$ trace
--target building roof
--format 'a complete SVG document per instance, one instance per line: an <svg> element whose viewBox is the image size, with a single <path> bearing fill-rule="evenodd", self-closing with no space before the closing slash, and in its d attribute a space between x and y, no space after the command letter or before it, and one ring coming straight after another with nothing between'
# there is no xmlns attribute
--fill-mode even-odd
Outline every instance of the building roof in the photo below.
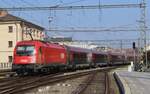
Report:
<svg viewBox="0 0 150 94"><path fill-rule="evenodd" d="M2 16L0 16L0 22L4 22L13 21L19 21L24 22L24 24L30 27L31 26L41 30L44 30L44 28L40 26L26 20L21 18L7 13L8 14L6 14Z"/></svg>

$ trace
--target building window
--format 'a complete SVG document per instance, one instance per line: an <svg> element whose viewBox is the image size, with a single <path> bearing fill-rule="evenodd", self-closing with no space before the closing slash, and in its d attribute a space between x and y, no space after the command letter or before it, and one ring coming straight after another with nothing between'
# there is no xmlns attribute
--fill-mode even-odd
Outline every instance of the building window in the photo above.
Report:
<svg viewBox="0 0 150 94"><path fill-rule="evenodd" d="M26 39L28 37L29 33L29 31L27 27L26 27L25 31Z"/></svg>
<svg viewBox="0 0 150 94"><path fill-rule="evenodd" d="M13 61L13 57L12 56L8 56L8 62L12 63L11 62Z"/></svg>
<svg viewBox="0 0 150 94"><path fill-rule="evenodd" d="M34 38L36 35L36 30L34 29L33 34Z"/></svg>
<svg viewBox="0 0 150 94"><path fill-rule="evenodd" d="M13 47L13 41L8 41L8 47Z"/></svg>
<svg viewBox="0 0 150 94"><path fill-rule="evenodd" d="M42 32L40 32L40 40L42 37Z"/></svg>
<svg viewBox="0 0 150 94"><path fill-rule="evenodd" d="M37 37L39 37L39 31L37 31Z"/></svg>
<svg viewBox="0 0 150 94"><path fill-rule="evenodd" d="M13 26L8 26L9 30L9 33L12 33L13 31Z"/></svg>

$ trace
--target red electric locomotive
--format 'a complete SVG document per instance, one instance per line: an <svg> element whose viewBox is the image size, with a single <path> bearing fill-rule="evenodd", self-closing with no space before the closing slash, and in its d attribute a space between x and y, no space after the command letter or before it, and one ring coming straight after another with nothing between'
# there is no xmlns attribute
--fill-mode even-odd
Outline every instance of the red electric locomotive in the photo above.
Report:
<svg viewBox="0 0 150 94"><path fill-rule="evenodd" d="M14 53L13 67L12 68L14 72L15 70L18 74L22 73L21 74L25 72L29 72L29 73L41 71L47 71L49 70L49 66L54 66L50 68L52 68L58 66L64 66L66 64L67 60L67 52L65 47L60 45L50 43L41 41L21 41L23 42L18 42L15 48Z"/></svg>

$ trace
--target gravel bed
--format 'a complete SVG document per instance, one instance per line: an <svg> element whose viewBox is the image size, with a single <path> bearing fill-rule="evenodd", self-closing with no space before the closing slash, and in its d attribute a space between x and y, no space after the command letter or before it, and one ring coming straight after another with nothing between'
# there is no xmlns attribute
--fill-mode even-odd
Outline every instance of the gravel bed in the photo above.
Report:
<svg viewBox="0 0 150 94"><path fill-rule="evenodd" d="M84 81L88 76L89 75L85 76L82 76L79 78L68 80L67 80L63 82L59 82L54 84L50 84L45 86L42 86L32 90L26 92L23 94L70 94Z"/></svg>

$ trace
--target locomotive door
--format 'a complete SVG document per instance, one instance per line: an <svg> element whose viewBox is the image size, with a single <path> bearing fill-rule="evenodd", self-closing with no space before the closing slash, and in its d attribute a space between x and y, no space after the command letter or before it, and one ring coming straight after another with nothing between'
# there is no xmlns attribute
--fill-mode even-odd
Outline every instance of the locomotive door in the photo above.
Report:
<svg viewBox="0 0 150 94"><path fill-rule="evenodd" d="M43 59L42 56L43 58L42 48L41 46L38 51L38 63L42 64L43 63Z"/></svg>
<svg viewBox="0 0 150 94"><path fill-rule="evenodd" d="M67 64L70 65L71 63L71 54L70 50L68 46L64 46L66 47L66 49L67 55L66 53L67 57Z"/></svg>

